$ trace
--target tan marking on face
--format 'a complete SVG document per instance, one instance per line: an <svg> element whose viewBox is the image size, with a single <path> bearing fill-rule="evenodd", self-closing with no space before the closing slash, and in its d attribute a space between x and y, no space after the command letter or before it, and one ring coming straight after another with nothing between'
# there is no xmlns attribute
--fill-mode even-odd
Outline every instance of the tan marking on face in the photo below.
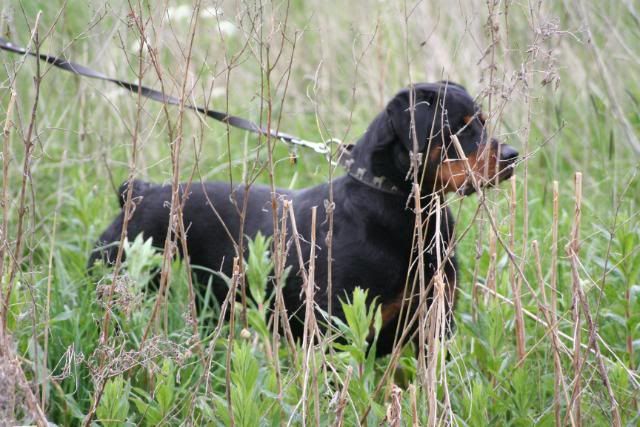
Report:
<svg viewBox="0 0 640 427"><path fill-rule="evenodd" d="M470 116L468 115L463 117L463 121L465 125L469 125L469 123L473 120L473 116Z"/></svg>
<svg viewBox="0 0 640 427"><path fill-rule="evenodd" d="M472 173L479 185L482 186L493 181L497 173L498 168L497 161L497 144L481 144L475 152L467 155L467 160ZM468 175L464 160L459 159L446 159L439 165L438 182L441 188L446 192L454 192L460 190L466 183ZM471 180L467 185L473 185Z"/></svg>

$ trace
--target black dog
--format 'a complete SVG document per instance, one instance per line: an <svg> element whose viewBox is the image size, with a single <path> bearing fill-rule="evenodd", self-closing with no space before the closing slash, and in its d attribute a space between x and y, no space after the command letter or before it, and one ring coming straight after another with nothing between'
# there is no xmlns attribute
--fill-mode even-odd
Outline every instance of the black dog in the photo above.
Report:
<svg viewBox="0 0 640 427"><path fill-rule="evenodd" d="M453 221L447 208L440 209L440 239L434 243L437 234L434 203L437 197L441 202L447 192L472 193L478 185L492 185L511 176L518 154L512 147L488 139L484 127L484 120L473 100L462 86L448 82L419 84L399 92L375 119L344 161L348 173L330 183L296 191L278 190L279 198L291 200L302 242L303 260L308 261L312 206L318 206L315 283L318 289L314 298L320 307L326 309L328 276L326 259L328 226L324 206L332 184L334 204L332 250L332 304L336 313L341 316L339 300L351 294L356 286L368 289L368 295L382 304L383 325L378 341L378 354L385 354L392 350L402 306L415 310L417 298L409 292L416 269L417 248L413 242L415 227L412 163L420 161L419 176L425 227L424 276L428 284L438 269L436 249L445 257L453 232ZM248 196L243 234L250 237L273 234L273 217L270 188L253 185L248 192L242 187L231 189L227 183L208 183L203 186L192 185L185 197L183 217L189 257L192 265L198 265L230 276L235 252L229 233L237 240L241 228L238 210ZM134 181L132 185L135 209L126 229L130 239L142 232L145 239L152 236L154 245L163 245L168 231L171 187ZM301 294L302 279L299 274L298 253L290 249L286 263L292 267L284 289L285 306L292 317L303 317ZM89 260L90 267L98 258L113 263L116 247L104 245L120 239L124 216L122 212L102 235ZM451 256L444 260L443 267L449 322L453 305L456 282L456 261ZM220 300L225 299L228 289L214 277L214 294ZM456 134L467 160L462 160L450 137ZM290 321L294 335L302 335L301 321ZM203 271L196 273L198 281L205 284L213 276Z"/></svg>

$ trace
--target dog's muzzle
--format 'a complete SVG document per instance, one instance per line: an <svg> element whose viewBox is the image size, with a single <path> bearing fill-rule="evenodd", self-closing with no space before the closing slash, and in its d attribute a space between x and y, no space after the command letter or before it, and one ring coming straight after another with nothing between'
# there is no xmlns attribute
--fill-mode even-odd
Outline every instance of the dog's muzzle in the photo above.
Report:
<svg viewBox="0 0 640 427"><path fill-rule="evenodd" d="M500 144L500 151L499 149L500 157L498 163L499 170L498 177L498 181L503 181L510 178L513 174L519 155L518 151L511 146L506 144Z"/></svg>
<svg viewBox="0 0 640 427"><path fill-rule="evenodd" d="M513 174L519 155L518 151L510 145L504 144L500 144L494 139L491 145L491 150L490 161L492 162L489 173L489 177L483 178L484 172L484 168L481 163L476 163L477 169L474 171L479 175L476 175L477 184L481 187L487 186L492 187L510 178ZM458 194L466 196L473 194L476 190L473 183L468 178L463 186L456 190Z"/></svg>

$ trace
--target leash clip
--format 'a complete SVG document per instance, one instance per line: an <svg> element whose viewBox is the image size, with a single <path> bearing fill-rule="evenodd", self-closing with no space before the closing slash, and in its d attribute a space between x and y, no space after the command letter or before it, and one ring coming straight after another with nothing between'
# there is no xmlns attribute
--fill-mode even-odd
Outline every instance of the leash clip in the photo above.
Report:
<svg viewBox="0 0 640 427"><path fill-rule="evenodd" d="M297 146L302 146L313 149L317 153L325 155L331 152L328 144L323 142L315 142L309 141L302 139L294 138L287 140L284 138L280 138L282 142L292 145Z"/></svg>
<svg viewBox="0 0 640 427"><path fill-rule="evenodd" d="M326 141L318 142L314 142L302 139L297 138L293 138L287 139L281 137L280 140L285 143L289 145L306 147L311 149L317 153L324 155L328 158L331 154L331 145L334 144L338 145L342 145L342 141L336 138L332 138Z"/></svg>

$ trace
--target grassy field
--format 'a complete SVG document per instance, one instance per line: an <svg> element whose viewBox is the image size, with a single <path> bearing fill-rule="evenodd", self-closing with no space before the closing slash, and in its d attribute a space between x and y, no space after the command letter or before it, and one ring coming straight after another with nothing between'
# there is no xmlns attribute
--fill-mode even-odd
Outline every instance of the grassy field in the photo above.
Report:
<svg viewBox="0 0 640 427"><path fill-rule="evenodd" d="M89 66L108 75L145 84L197 104L205 104L317 142L334 138L354 142L394 92L412 82L448 79L464 84L489 115L489 132L519 149L526 160L519 165L515 179L480 197L449 198L458 219L460 274L455 335L441 342L431 378L422 372L410 345L394 356L377 359L366 355L368 326L376 314L358 293L347 307L349 323L335 332L346 337L342 344L290 345L272 333L268 313L259 297L272 269L269 242L255 241L248 252L248 285L254 298L247 309L247 324L222 322L216 303L190 316L189 279L180 261L169 265L169 295L163 299L146 286L163 257L139 240L126 244L127 260L115 280L109 271L89 277L85 263L95 240L119 210L114 188L130 176L166 183L179 179L271 182L280 187L300 188L328 181L333 174L324 157L300 147L294 164L289 147L273 141L273 157L266 156L267 141L172 106L159 104L100 81L80 78L27 58L0 52L0 122L3 126L0 243L0 425L51 422L60 425L442 425L482 426L575 425L638 425L640 421L640 179L640 9L632 0L591 2L485 1L224 2L56 0L10 1L0 5L1 37ZM115 285L112 307L97 296ZM242 310L237 304L230 308L238 317Z"/></svg>

